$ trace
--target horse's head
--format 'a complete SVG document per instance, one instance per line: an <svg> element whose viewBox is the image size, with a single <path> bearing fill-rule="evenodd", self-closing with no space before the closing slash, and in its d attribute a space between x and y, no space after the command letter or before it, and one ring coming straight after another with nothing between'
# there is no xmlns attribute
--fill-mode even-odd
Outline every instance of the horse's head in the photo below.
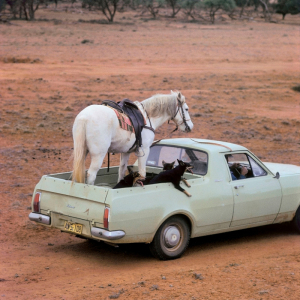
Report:
<svg viewBox="0 0 300 300"><path fill-rule="evenodd" d="M176 125L181 131L190 132L193 128L193 124L190 117L188 110L189 109L185 101L185 97L179 92L178 93L172 92L173 93L177 95L176 102L176 110L175 114L172 118Z"/></svg>

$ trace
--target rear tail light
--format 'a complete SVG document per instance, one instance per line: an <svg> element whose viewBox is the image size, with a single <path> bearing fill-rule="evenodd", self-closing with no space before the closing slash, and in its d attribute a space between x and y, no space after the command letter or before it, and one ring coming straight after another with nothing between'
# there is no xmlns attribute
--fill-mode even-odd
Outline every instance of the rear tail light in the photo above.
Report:
<svg viewBox="0 0 300 300"><path fill-rule="evenodd" d="M33 206L33 211L39 213L40 211L40 204L41 192L38 192L35 194Z"/></svg>
<svg viewBox="0 0 300 300"><path fill-rule="evenodd" d="M106 207L104 211L104 215L103 220L104 228L107 229L108 229L109 225L109 218L110 208Z"/></svg>

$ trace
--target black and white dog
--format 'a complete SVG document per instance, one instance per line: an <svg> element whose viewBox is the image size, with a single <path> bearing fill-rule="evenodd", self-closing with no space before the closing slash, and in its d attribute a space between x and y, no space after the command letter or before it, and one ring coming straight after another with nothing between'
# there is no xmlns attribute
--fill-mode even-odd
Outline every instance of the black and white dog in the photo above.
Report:
<svg viewBox="0 0 300 300"><path fill-rule="evenodd" d="M142 180L144 180L144 176L143 178L139 173L140 172L133 172L130 167L127 167L129 174L124 177L125 178L119 181L116 186L113 187L113 189L117 189L131 187L137 183L139 183L142 185L143 185Z"/></svg>
<svg viewBox="0 0 300 300"><path fill-rule="evenodd" d="M164 171L160 173L154 177L150 180L149 184L153 184L162 183L172 182L175 188L184 193L189 197L191 197L191 195L185 190L180 186L180 181L182 180L189 188L190 186L186 180L181 178L185 171L190 171L190 173L193 166L192 166L188 163L186 163L180 160L177 160L179 164L174 168L173 169Z"/></svg>

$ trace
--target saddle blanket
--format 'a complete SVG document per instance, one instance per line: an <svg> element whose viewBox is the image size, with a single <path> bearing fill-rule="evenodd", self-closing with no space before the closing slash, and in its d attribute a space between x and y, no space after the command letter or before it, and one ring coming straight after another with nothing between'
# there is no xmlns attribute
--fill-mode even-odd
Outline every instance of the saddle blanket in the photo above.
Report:
<svg viewBox="0 0 300 300"><path fill-rule="evenodd" d="M115 112L119 122L120 128L125 129L123 130L129 131L133 133L135 133L134 127L133 126L129 117L123 113L120 112L113 108L109 106L106 106L114 110L114 112Z"/></svg>

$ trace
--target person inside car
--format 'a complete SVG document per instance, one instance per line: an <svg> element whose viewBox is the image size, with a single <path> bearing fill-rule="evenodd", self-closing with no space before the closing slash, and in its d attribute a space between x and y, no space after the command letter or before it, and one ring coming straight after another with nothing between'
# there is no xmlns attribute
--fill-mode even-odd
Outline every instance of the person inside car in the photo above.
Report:
<svg viewBox="0 0 300 300"><path fill-rule="evenodd" d="M238 163L234 163L230 166L228 165L229 167L232 179L233 180L246 179L246 174L248 173L248 169L244 166L240 166ZM233 173L232 169L238 170L239 169L240 169L239 173L238 171L236 172L240 175L238 177ZM229 155L225 155L226 158L227 164L228 162Z"/></svg>

